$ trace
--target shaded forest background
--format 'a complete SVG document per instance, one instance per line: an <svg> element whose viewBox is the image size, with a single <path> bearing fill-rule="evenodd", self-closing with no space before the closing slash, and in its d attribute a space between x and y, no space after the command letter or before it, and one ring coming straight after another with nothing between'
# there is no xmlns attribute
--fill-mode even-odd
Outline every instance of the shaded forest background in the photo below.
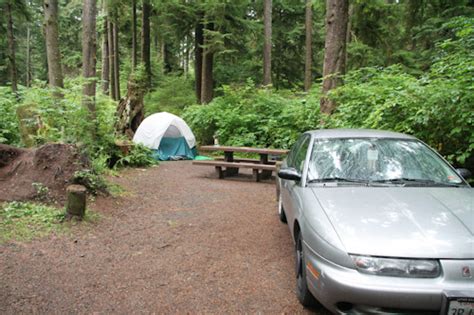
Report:
<svg viewBox="0 0 474 315"><path fill-rule="evenodd" d="M146 115L160 111L168 111L182 116L190 125L201 144L212 143L215 136L221 144L288 148L300 133L309 129L341 127L386 129L413 134L437 149L452 163L474 170L474 1L470 0L352 0L275 0L271 1L113 0L1 0L0 29L4 35L0 39L0 142L18 146L33 146L48 142L76 143L89 153L97 170L105 168L113 156L120 155L115 145L116 140L130 137L135 125ZM337 44L332 60L346 60L336 68L326 72L331 44ZM343 38L333 37L330 27L336 24L344 26Z"/></svg>

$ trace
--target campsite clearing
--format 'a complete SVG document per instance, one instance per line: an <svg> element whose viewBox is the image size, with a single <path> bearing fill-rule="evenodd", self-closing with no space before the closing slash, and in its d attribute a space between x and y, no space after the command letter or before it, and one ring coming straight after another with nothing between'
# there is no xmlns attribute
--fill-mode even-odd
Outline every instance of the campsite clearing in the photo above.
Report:
<svg viewBox="0 0 474 315"><path fill-rule="evenodd" d="M251 182L243 175L224 181L218 179L205 168L193 166L190 161L162 162L158 167L146 169L129 169L121 172L120 177L110 178L125 189L123 196L114 199L100 197L90 206L103 217L94 227L80 226L73 227L71 235L52 236L27 243L12 242L0 245L0 314L27 313L256 313L308 313L299 304L294 294L293 246L289 237L287 227L279 222L276 212L275 187L273 182L263 183ZM328 314L323 310L314 309L319 314Z"/></svg>

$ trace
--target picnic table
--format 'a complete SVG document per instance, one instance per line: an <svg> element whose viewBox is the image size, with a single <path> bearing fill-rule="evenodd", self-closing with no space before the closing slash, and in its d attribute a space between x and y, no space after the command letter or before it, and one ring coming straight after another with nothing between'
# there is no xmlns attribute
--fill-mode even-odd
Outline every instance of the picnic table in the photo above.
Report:
<svg viewBox="0 0 474 315"><path fill-rule="evenodd" d="M272 171L276 171L277 168L275 160L269 159L269 156L279 157L288 153L289 150L265 148L242 147L211 145L206 145L199 148L200 151L220 151L224 152L224 157L211 161L193 161L193 164L200 165L214 166L218 174L218 177L221 179L227 176L234 176L238 174L239 168L249 168L253 170L253 176L256 181L260 181L260 179L267 179L271 177ZM234 157L234 152L247 153L254 153L259 155L259 159L239 158Z"/></svg>

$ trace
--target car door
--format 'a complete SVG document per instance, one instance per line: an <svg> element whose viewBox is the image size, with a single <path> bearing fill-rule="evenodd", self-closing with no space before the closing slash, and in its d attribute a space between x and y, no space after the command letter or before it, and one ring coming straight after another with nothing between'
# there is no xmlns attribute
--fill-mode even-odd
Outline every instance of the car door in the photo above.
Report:
<svg viewBox="0 0 474 315"><path fill-rule="evenodd" d="M282 199L283 205L289 226L292 233L294 219L299 216L302 207L301 190L302 188L301 181L283 180L281 189L282 193ZM307 154L310 143L310 136L306 134L303 134L292 149L288 158L286 167L291 167L297 170L302 176L304 169Z"/></svg>

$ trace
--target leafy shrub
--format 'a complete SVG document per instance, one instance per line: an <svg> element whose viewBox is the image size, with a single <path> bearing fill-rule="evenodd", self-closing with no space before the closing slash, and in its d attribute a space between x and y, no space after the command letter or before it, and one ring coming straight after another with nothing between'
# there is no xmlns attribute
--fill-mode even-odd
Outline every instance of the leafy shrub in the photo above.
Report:
<svg viewBox="0 0 474 315"><path fill-rule="evenodd" d="M83 170L74 172L73 183L78 184L85 186L89 192L95 195L101 193L108 194L108 187L107 183L104 178L92 170Z"/></svg>
<svg viewBox="0 0 474 315"><path fill-rule="evenodd" d="M10 87L0 87L0 143L15 145L19 145L20 141L18 121L16 118L15 109L16 111L16 100L14 95L11 91Z"/></svg>
<svg viewBox="0 0 474 315"><path fill-rule="evenodd" d="M200 143L212 143L214 135L218 138L220 143L224 144L242 146L274 146L286 148L292 144L300 132L317 127L319 119L319 104L308 102L304 99L293 96L286 91L277 91L269 89L255 89L253 82L249 81L246 85L233 87L225 85L222 89L223 96L215 98L209 105L194 105L187 108L182 116L190 126Z"/></svg>
<svg viewBox="0 0 474 315"><path fill-rule="evenodd" d="M116 166L146 167L158 164L157 160L153 158L153 151L148 148L144 146L139 144L134 144L129 153L123 156L117 161Z"/></svg>
<svg viewBox="0 0 474 315"><path fill-rule="evenodd" d="M49 188L43 184L39 182L33 182L32 185L34 188L36 192L35 200L46 202L50 201L50 195Z"/></svg>
<svg viewBox="0 0 474 315"><path fill-rule="evenodd" d="M19 92L19 103L6 88L0 88L0 143L6 143L12 145L21 145L19 122L16 112L18 108L29 112L29 116L37 117L32 121L22 121L24 125L35 124L35 128L29 128L27 132L33 132L34 144L38 145L48 142L56 142L73 143L83 148L93 160L98 159L103 162L105 154L108 158L115 153L114 136L114 129L116 105L109 97L99 93L96 98L96 122L90 120L88 111L82 104L82 84L80 79L70 79L65 81L65 88L60 90L63 98L58 99L53 97L53 91L46 87L46 83L37 81L29 88L22 87ZM90 128L97 128L97 138L91 139ZM98 165L100 163L92 163Z"/></svg>

